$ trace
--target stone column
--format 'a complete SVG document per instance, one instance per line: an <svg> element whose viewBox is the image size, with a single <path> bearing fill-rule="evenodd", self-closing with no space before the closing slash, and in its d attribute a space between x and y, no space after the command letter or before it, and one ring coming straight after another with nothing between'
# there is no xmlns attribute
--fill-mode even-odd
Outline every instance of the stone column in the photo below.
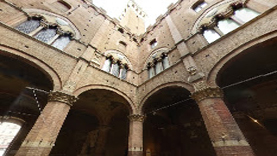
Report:
<svg viewBox="0 0 277 156"><path fill-rule="evenodd" d="M69 111L72 104L76 101L75 97L62 92L51 92L49 95L49 99L47 104L38 118L35 124L30 131L21 146L16 154L16 156L48 156L52 148L55 144L56 139L60 130Z"/></svg>
<svg viewBox="0 0 277 156"><path fill-rule="evenodd" d="M225 104L223 100L222 101L223 93L220 88L215 88L207 87L192 94L192 98L196 100L198 104L200 110L213 146L218 156L252 156L254 155L252 150L238 126L232 115Z"/></svg>
<svg viewBox="0 0 277 156"><path fill-rule="evenodd" d="M143 123L145 116L138 114L134 114L129 116L130 121L130 125L129 138L128 156L143 156Z"/></svg>

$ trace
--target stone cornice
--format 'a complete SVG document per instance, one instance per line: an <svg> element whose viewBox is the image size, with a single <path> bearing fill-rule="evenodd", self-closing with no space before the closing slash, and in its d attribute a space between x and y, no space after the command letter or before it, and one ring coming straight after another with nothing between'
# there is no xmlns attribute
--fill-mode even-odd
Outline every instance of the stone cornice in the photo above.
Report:
<svg viewBox="0 0 277 156"><path fill-rule="evenodd" d="M199 102L205 99L210 98L222 98L223 96L223 92L220 88L216 87L217 88L207 87L209 88L205 88L205 89L194 92L191 97L198 102Z"/></svg>
<svg viewBox="0 0 277 156"><path fill-rule="evenodd" d="M49 93L49 97L48 101L51 102L61 102L66 104L70 106L73 106L73 103L76 102L77 98L76 97L62 92L57 91L55 92L51 92Z"/></svg>
<svg viewBox="0 0 277 156"><path fill-rule="evenodd" d="M146 116L139 114L133 114L127 117L131 120L129 121L134 121L143 122L146 117Z"/></svg>

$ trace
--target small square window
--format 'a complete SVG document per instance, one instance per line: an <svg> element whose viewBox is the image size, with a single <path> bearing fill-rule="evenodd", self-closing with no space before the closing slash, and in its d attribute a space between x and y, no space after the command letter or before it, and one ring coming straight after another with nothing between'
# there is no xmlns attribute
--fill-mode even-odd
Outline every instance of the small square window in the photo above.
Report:
<svg viewBox="0 0 277 156"><path fill-rule="evenodd" d="M204 1L196 3L193 7L193 10L196 12L200 12L203 8L207 6L207 3Z"/></svg>
<svg viewBox="0 0 277 156"><path fill-rule="evenodd" d="M156 39L153 39L150 43L150 45L152 49L156 47L157 46L157 42Z"/></svg>

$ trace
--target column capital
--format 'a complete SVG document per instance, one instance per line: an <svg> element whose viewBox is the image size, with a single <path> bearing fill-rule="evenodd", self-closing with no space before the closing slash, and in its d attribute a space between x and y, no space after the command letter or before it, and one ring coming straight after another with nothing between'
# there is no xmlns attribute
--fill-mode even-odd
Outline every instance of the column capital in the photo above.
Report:
<svg viewBox="0 0 277 156"><path fill-rule="evenodd" d="M137 114L131 114L133 115L129 115L128 117L130 120L131 121L136 121L143 122L146 117L145 115Z"/></svg>
<svg viewBox="0 0 277 156"><path fill-rule="evenodd" d="M219 87L211 88L213 87L209 87L205 88L205 89L194 92L191 97L198 102L199 102L207 98L219 98L223 97L223 92Z"/></svg>
<svg viewBox="0 0 277 156"><path fill-rule="evenodd" d="M61 102L66 104L70 106L72 106L75 101L76 103L77 98L75 96L71 95L58 91L54 92L50 92L49 95L48 101L57 102Z"/></svg>

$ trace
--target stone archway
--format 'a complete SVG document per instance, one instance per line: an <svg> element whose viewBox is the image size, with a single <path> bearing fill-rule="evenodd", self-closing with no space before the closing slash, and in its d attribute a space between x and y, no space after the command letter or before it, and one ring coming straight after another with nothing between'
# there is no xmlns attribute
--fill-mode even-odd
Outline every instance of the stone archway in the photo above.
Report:
<svg viewBox="0 0 277 156"><path fill-rule="evenodd" d="M39 66L31 63L23 58L17 57L10 55L2 55L1 51L0 60L0 96L0 103L1 101L0 110L1 122L9 121L9 120L14 118L22 120L22 126L16 138L8 148L5 155L14 155L37 119L40 114L40 111L43 109L47 102L48 94L46 93L53 89L53 83L50 75L47 75L45 71L40 70ZM34 94L32 88L39 89L47 91L47 92L41 92L37 90L35 92L39 105L35 99Z"/></svg>
<svg viewBox="0 0 277 156"><path fill-rule="evenodd" d="M215 154L214 150L212 146L198 107L195 101L190 98L190 92L186 89L182 87L178 86L168 86L157 91L153 94L145 101L143 109L144 114L146 114L146 118L144 122L144 153L148 156L171 156L194 155L205 155L214 156Z"/></svg>
<svg viewBox="0 0 277 156"><path fill-rule="evenodd" d="M277 52L276 54L277 48L276 44L277 42L277 37L269 40L259 43L243 51L225 63L219 71L216 78L216 83L223 89L225 98L224 99L226 104L236 120L238 124L251 146L254 152L258 156L268 156L275 155L276 151L277 135L276 123L277 117L276 105L277 101L276 95L277 81Z"/></svg>
<svg viewBox="0 0 277 156"><path fill-rule="evenodd" d="M79 100L75 103L70 111L68 116L62 129L57 139L56 145L52 150L50 155L65 154L63 155L74 156L78 155L81 156L87 156L92 155L103 156L126 155L128 147L128 142L129 122L128 117L131 111L130 105L126 99L120 95L115 92L109 90L103 89L92 89L84 92L79 95ZM73 141L76 144L72 144Z"/></svg>

